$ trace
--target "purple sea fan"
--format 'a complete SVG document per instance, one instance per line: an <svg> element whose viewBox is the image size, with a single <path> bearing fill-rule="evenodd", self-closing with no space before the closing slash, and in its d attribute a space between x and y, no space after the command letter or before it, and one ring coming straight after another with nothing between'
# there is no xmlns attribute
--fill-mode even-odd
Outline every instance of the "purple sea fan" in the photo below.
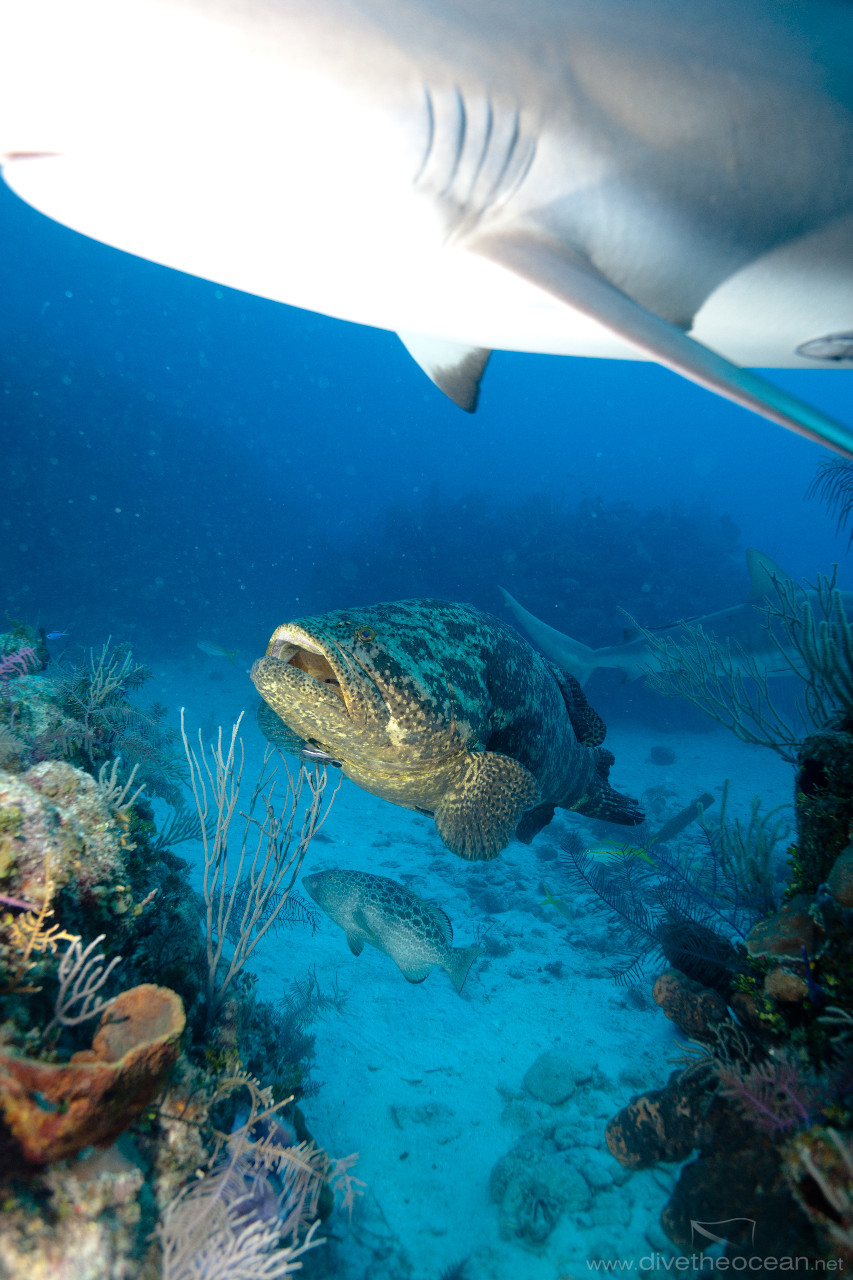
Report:
<svg viewBox="0 0 853 1280"><path fill-rule="evenodd" d="M792 1131L811 1123L815 1101L814 1088L802 1076L797 1065L781 1054L758 1065L730 1064L720 1067L719 1074L723 1095L734 1100L755 1127L771 1136Z"/></svg>
<svg viewBox="0 0 853 1280"><path fill-rule="evenodd" d="M34 670L39 667L39 660L32 646L24 646L12 652L0 657L0 678L5 684L12 675L25 676L30 668Z"/></svg>

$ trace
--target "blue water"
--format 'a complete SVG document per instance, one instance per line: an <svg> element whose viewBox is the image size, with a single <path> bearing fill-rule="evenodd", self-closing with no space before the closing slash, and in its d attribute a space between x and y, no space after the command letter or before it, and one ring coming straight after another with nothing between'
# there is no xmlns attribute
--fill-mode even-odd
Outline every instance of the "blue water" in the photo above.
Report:
<svg viewBox="0 0 853 1280"><path fill-rule="evenodd" d="M574 507L582 499L631 502L639 510L676 507L734 520L744 546L758 546L796 576L828 569L846 550L818 505L802 496L824 451L653 366L503 353L493 355L477 415L465 416L432 387L393 336L251 297L124 255L54 224L1 188L2 296L0 342L3 398L2 537L2 606L93 644L106 630L151 647L185 646L201 635L256 646L283 615L383 598L389 591L381 573L351 559L350 546L393 506L417 507L434 487L447 502L475 493L467 513L460 511L454 563L435 563L428 582L412 581L410 594L454 595L456 555L479 559L476 518L535 493ZM777 381L842 419L850 414L850 380L841 373L775 372ZM704 608L723 607L746 590L745 576L736 557ZM498 611L501 597L488 579L480 581L473 603ZM689 564L692 548L679 542L668 549L674 563ZM651 608L649 623L667 622Z"/></svg>

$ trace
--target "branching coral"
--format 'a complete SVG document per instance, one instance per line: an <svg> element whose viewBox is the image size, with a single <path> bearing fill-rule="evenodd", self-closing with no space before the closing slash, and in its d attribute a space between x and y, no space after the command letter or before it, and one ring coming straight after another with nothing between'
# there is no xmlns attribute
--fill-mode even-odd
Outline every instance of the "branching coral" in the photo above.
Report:
<svg viewBox="0 0 853 1280"><path fill-rule="evenodd" d="M631 958L610 970L617 981L635 981L651 957L663 953L669 962L705 985L726 988L738 966L732 940L742 942L760 911L739 882L737 867L723 859L719 842L709 841L706 830L704 847L689 842L678 846L648 843L638 857L635 850L616 851L603 862L582 846L573 833L562 833L560 868L593 892L595 905L614 920Z"/></svg>
<svg viewBox="0 0 853 1280"><path fill-rule="evenodd" d="M300 1268L299 1258L323 1241L317 1239L319 1196L328 1181L338 1190L344 1208L350 1208L363 1183L352 1175L353 1155L334 1161L309 1142L295 1142L277 1117L290 1100L276 1103L252 1076L243 1072L221 1079L211 1106L239 1091L247 1093L249 1110L243 1122L229 1134L215 1130L216 1141L206 1175L184 1187L166 1208L156 1232L163 1254L162 1280L195 1280L202 1274L210 1280L228 1280L237 1275L250 1280L273 1280Z"/></svg>
<svg viewBox="0 0 853 1280"><path fill-rule="evenodd" d="M198 756L189 744L181 711L181 728L202 835L204 854L203 886L207 959L207 1025L215 1023L230 987L259 943L285 911L312 838L324 822L337 789L323 808L327 778L325 766L300 767L295 776L281 755L285 778L284 797L275 805L276 767L270 767L276 751L269 747L251 797L236 855L229 856L230 829L238 804L245 752L238 732L241 716L233 727L229 744L225 750L221 728L209 761L200 734ZM229 936L234 940L230 961L224 958L225 943ZM263 811L263 818L253 816L257 807Z"/></svg>
<svg viewBox="0 0 853 1280"><path fill-rule="evenodd" d="M808 734L824 728L840 715L853 715L853 628L846 617L843 595L835 585L835 573L829 578L819 575L816 585L805 590L788 579L771 578L775 598L768 597L763 607L767 632L776 650L779 668L801 680L801 694L793 717L780 707L771 693L768 668L738 646L706 632L701 625L684 626L679 639L641 628L655 658L656 669L647 671L647 682L662 695L685 698L745 742L766 746L794 764L799 746Z"/></svg>

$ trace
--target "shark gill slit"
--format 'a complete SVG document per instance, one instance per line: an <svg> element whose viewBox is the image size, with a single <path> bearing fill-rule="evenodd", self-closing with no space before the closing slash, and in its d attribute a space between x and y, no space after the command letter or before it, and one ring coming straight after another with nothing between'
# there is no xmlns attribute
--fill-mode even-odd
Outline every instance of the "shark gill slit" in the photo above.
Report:
<svg viewBox="0 0 853 1280"><path fill-rule="evenodd" d="M451 167L449 175L443 187L439 193L442 198L450 195L458 174L465 147L467 128L467 113L464 98L459 87L455 86L454 91L457 119L455 135L451 140L455 145Z"/></svg>
<svg viewBox="0 0 853 1280"><path fill-rule="evenodd" d="M471 180L467 199L462 202L467 206L473 202L478 182L486 164L488 158L492 140L494 121L494 113L491 99L487 98L485 102L486 120L479 155Z"/></svg>
<svg viewBox="0 0 853 1280"><path fill-rule="evenodd" d="M427 85L423 87L425 101L427 129L427 135L424 153L421 164L414 177L415 186L419 184L425 173L432 154L435 137L435 114L432 96Z"/></svg>

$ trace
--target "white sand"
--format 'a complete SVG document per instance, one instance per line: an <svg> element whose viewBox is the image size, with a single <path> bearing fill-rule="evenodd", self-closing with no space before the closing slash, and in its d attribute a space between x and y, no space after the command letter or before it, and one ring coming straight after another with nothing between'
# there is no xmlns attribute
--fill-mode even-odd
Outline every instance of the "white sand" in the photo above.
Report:
<svg viewBox="0 0 853 1280"><path fill-rule="evenodd" d="M493 863L466 864L443 849L431 821L374 799L345 780L320 840L309 852L303 871L353 867L400 880L420 895L440 903L453 921L457 946L491 923L491 936L511 942L511 954L477 962L460 998L440 969L419 985L410 985L390 960L368 945L358 959L351 955L342 932L324 916L315 935L299 926L266 942L256 967L262 998L277 999L292 981L313 967L323 991L337 984L346 1006L317 1023L314 1077L323 1087L303 1107L315 1139L336 1157L358 1151L357 1175L367 1184L350 1224L338 1213L329 1224L333 1240L322 1250L337 1276L437 1280L445 1266L467 1257L466 1280L556 1280L589 1275L596 1258L638 1262L654 1251L673 1256L658 1221L678 1166L627 1175L605 1149L605 1123L635 1093L664 1084L679 1050L674 1030L650 999L654 968L634 994L607 975L613 955L607 919L577 899L571 924L543 902L543 880L562 898L570 891L539 851L554 841L548 828L528 848L515 842ZM766 750L744 746L726 732L657 735L646 726L620 728L607 736L617 761L611 779L618 789L638 796L651 787L665 787L666 817L731 778L731 812L745 816L756 792L771 806L792 800L793 769ZM570 1160L589 1182L588 1207L564 1214L544 1246L534 1250L502 1236L488 1184L492 1167L523 1135L546 1126L570 1130ZM247 780L253 782L262 745L254 721L254 702L239 671L221 680L213 659L210 668L177 670L152 693L176 706L188 698L188 723L230 721L235 707L246 706ZM555 1048L570 1056L583 1083L559 1108L536 1102L523 1089L524 1074L541 1052ZM676 759L666 767L647 762L652 745L671 747ZM544 968L561 960L562 974Z"/></svg>

